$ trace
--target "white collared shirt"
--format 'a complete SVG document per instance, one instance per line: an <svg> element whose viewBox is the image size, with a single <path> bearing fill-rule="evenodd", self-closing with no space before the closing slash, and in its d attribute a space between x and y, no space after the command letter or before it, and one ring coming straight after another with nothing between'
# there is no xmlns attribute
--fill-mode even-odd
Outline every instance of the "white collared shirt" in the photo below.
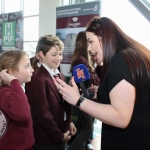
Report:
<svg viewBox="0 0 150 150"><path fill-rule="evenodd" d="M42 62L43 67L47 70L53 79L54 79L54 76L60 74L59 70L58 70L56 67L55 72L48 67ZM66 111L64 111L64 120L65 122L67 118L66 115Z"/></svg>
<svg viewBox="0 0 150 150"><path fill-rule="evenodd" d="M55 71L52 70L43 63L42 62L43 67L47 70L53 79L54 79L54 76L60 74L59 70L56 68Z"/></svg>

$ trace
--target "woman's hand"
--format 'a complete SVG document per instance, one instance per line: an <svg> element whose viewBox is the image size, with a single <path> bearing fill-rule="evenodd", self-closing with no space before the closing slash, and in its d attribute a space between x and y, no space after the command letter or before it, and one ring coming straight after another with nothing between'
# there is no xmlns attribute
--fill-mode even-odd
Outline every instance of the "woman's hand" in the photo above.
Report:
<svg viewBox="0 0 150 150"><path fill-rule="evenodd" d="M0 72L0 77L2 81L8 84L10 84L10 83L13 79L17 79L17 78L7 73L7 69L5 69Z"/></svg>
<svg viewBox="0 0 150 150"><path fill-rule="evenodd" d="M79 91L77 86L75 82L73 77L72 76L71 81L72 87L67 84L62 80L60 78L56 78L54 79L54 83L59 90L59 91L62 95L63 99L67 101L69 103L73 105L76 105L77 102L80 97Z"/></svg>

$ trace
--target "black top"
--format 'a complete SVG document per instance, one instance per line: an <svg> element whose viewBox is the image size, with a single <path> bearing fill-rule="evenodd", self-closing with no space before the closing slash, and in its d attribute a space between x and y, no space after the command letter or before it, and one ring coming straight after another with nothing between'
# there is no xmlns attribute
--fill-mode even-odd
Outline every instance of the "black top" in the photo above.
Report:
<svg viewBox="0 0 150 150"><path fill-rule="evenodd" d="M108 125L104 123L102 125L102 133L101 150L150 150L150 98L149 83L147 74L145 69L141 82L140 96L138 100L135 103L135 104L131 120L128 126L124 129L123 129ZM110 92L120 81L124 79L134 86L134 82L128 65L124 55L122 52L120 52L114 56L111 61L108 67L108 70L102 83L98 92L101 100L101 103L106 104L110 104L109 94Z"/></svg>

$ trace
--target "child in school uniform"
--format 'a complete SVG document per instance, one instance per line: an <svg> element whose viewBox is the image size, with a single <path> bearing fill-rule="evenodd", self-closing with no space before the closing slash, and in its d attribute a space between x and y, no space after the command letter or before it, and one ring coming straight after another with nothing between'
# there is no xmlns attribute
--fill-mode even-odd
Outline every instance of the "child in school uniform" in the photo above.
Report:
<svg viewBox="0 0 150 150"><path fill-rule="evenodd" d="M29 107L28 101L23 89L22 84L31 80L31 75L32 77L33 70L30 64L30 61L28 56L25 52L16 50L9 50L11 51L6 51L1 54L0 57L0 150L33 150L34 140L34 138L32 126L32 122L30 110L30 105Z"/></svg>
<svg viewBox="0 0 150 150"><path fill-rule="evenodd" d="M31 111L33 120L33 126L35 138L36 150L65 150L65 141L68 141L72 135L76 134L76 129L72 121L71 120L71 105L70 105L64 101L60 93L59 94L59 89L57 89L53 82L54 76L58 76L62 79L64 80L64 75L59 72L58 68L61 62L63 57L62 57L64 46L64 45L61 40L57 37L52 35L45 35L39 39L36 49L36 53L38 53L40 58L42 59L42 63L39 69L39 70L33 78L31 82L29 93L29 102L31 107Z"/></svg>

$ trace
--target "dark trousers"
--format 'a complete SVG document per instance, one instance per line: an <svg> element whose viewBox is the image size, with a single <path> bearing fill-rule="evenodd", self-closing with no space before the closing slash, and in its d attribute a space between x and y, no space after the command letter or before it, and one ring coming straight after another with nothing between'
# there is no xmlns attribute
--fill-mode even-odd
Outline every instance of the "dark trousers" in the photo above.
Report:
<svg viewBox="0 0 150 150"><path fill-rule="evenodd" d="M35 150L65 150L65 142L60 142L60 143L52 145L46 145L42 146L38 145L35 145Z"/></svg>
<svg viewBox="0 0 150 150"><path fill-rule="evenodd" d="M85 145L87 140L90 138L91 138L91 136L93 133L93 117L92 117L84 112L82 111L80 111L79 114L79 118L78 122L79 120L77 131L77 135L75 139L73 141L69 147L69 149L67 150L84 150Z"/></svg>

